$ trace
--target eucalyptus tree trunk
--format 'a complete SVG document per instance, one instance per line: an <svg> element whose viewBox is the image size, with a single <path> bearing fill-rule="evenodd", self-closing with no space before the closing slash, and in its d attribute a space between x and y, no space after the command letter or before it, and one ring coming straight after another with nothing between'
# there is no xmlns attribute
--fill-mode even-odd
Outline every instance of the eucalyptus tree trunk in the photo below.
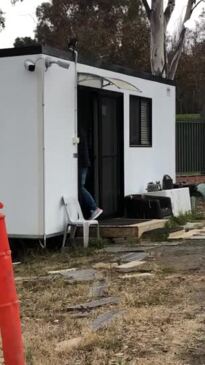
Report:
<svg viewBox="0 0 205 365"><path fill-rule="evenodd" d="M183 24L180 32L177 44L173 52L172 59L168 61L166 46L166 35L167 27L173 11L175 7L175 0L168 0L166 7L164 11L164 0L151 0L151 8L147 0L141 0L144 6L148 18L150 22L150 54L151 70L153 75L174 79L177 69L179 61L183 48L184 41L186 33L186 28L185 24L187 20L189 20L195 8L201 3L205 2L205 0L187 0L187 3L185 13L183 20Z"/></svg>
<svg viewBox="0 0 205 365"><path fill-rule="evenodd" d="M165 11L164 8L164 0L151 0L151 8L149 5L147 0L141 0L146 10L147 16L150 22L150 54L151 70L153 75L157 75L163 77L167 77L167 63L166 40L166 32L168 24L175 6L175 0L168 0L168 2Z"/></svg>
<svg viewBox="0 0 205 365"><path fill-rule="evenodd" d="M171 62L170 62L168 71L167 76L168 78L173 80L175 76L178 66L180 58L182 53L184 41L186 33L186 29L185 25L184 25L186 21L190 19L191 16L193 11L193 7L195 3L195 1L193 0L188 0L188 1L184 18L182 27L177 44L176 48L175 48L173 56Z"/></svg>
<svg viewBox="0 0 205 365"><path fill-rule="evenodd" d="M150 18L150 26L151 36L150 43L151 41L150 48L150 54L151 68L152 74L156 75L161 76L164 74L165 70L165 51L164 47L165 43L165 25L163 5L163 0L152 0Z"/></svg>

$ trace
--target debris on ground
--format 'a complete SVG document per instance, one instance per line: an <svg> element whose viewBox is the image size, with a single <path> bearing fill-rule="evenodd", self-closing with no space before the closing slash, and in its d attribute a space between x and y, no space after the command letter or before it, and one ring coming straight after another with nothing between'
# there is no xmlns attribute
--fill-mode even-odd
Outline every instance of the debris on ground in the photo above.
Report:
<svg viewBox="0 0 205 365"><path fill-rule="evenodd" d="M198 239L198 238L200 235L202 240L203 239L205 238L205 229L195 229L187 230L183 229L183 230L175 232L169 234L168 240L177 240L182 239L180 240L193 239Z"/></svg>
<svg viewBox="0 0 205 365"><path fill-rule="evenodd" d="M195 238L185 242L183 240L152 242L147 239L137 245L129 244L128 240L124 242L124 246L117 244L100 249L88 250L84 257L80 251L73 256L69 253L40 255L14 267L16 275L16 284L21 306L21 313L23 334L25 341L26 359L28 364L36 365L40 364L91 365L115 364L160 365L172 365L199 364L204 363L204 340L205 332L204 328L205 318L204 312L205 292L204 286L205 280L205 245L203 241L203 227ZM124 265L135 265L127 271L117 271ZM93 265L105 265L101 271ZM116 265L110 271L111 264ZM137 258L134 254L141 254ZM66 282L74 284L68 286ZM21 284L25 281L26 285Z"/></svg>
<svg viewBox="0 0 205 365"><path fill-rule="evenodd" d="M108 298L104 298L92 301L85 303L83 303L67 307L67 311L89 311L93 309L107 305L114 305L119 304L119 298L117 297L106 297Z"/></svg>
<svg viewBox="0 0 205 365"><path fill-rule="evenodd" d="M121 272L125 272L125 273L134 271L138 270L139 266L141 266L147 262L143 261L135 260L137 261L132 261L125 264L119 265L118 266L116 269L116 271Z"/></svg>

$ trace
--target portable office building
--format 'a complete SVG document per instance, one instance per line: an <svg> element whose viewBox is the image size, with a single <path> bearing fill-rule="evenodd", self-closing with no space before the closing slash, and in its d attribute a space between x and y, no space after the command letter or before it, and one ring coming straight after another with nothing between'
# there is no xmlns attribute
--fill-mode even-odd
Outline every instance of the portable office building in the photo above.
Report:
<svg viewBox="0 0 205 365"><path fill-rule="evenodd" d="M175 86L171 81L154 77L146 74L139 74L134 71L115 66L96 66L83 63L77 63L71 54L46 47L34 46L22 48L0 50L0 78L1 82L0 95L0 200L4 202L9 235L16 237L46 237L61 233L64 226L65 218L61 203L61 196L78 196L78 128L82 127L87 129L92 164L90 171L89 188L104 211L104 216L118 216L122 214L124 195L144 192L149 181L162 180L163 174L169 174L175 181Z"/></svg>

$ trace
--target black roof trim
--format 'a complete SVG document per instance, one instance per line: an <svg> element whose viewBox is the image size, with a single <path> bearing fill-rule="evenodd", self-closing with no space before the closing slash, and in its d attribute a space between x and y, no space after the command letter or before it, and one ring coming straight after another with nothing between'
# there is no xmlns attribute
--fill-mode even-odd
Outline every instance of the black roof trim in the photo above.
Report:
<svg viewBox="0 0 205 365"><path fill-rule="evenodd" d="M57 49L47 46L37 45L33 45L35 46L23 47L10 48L4 49L0 49L0 58L5 57L9 57L27 55L40 54L44 54L72 61L74 60L71 52ZM106 64L99 60L93 59L87 60L80 57L79 59L79 63L99 68L102 68L107 70L140 78L174 86L176 85L175 81L151 75L152 74L141 72L137 72L136 70L128 68L123 66Z"/></svg>

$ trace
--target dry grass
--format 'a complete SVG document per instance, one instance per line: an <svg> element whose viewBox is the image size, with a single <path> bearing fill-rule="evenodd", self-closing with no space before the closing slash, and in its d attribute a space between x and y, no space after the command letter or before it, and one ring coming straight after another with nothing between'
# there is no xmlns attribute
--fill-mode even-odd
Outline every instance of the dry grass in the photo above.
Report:
<svg viewBox="0 0 205 365"><path fill-rule="evenodd" d="M142 269L148 269L156 275L152 277L123 279L113 270L103 271L109 285L109 294L119 296L120 300L119 309L125 310L123 316L114 320L111 325L95 334L89 331L89 326L92 320L109 308L102 308L94 311L86 318L75 319L67 312L66 307L72 304L84 302L89 300L90 283L78 284L69 284L58 278L17 282L17 288L21 302L22 325L27 359L27 365L162 365L199 365L205 364L204 338L204 330L205 316L204 312L205 302L205 267L202 259L205 255L205 249L202 244L197 252L198 258L198 271L186 270L185 262L189 268L192 257L187 252L189 246L176 247L170 251L169 247L152 251L153 258ZM91 267L92 263L111 260L109 255L98 251L90 251L87 257L77 253L73 255L65 254L45 254L27 258L25 262L15 268L15 276L45 276L48 270L61 269L71 267ZM58 342L80 336L84 336L80 346L72 351L56 352L55 347ZM184 267L180 267L179 262L175 260L179 249Z"/></svg>

